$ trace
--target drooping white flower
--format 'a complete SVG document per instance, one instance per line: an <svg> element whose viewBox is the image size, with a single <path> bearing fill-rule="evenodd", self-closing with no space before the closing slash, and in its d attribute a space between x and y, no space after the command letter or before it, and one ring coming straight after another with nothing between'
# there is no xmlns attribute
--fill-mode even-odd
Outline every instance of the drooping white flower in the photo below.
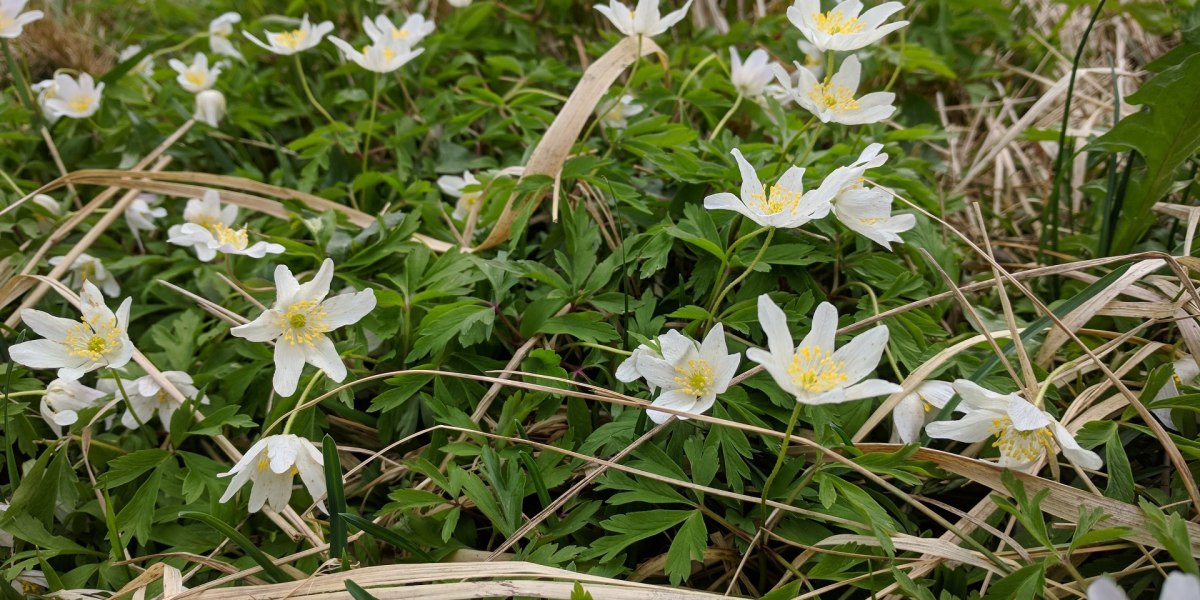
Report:
<svg viewBox="0 0 1200 600"><path fill-rule="evenodd" d="M664 16L660 16L658 0L639 0L635 10L631 10L626 6L616 0L609 0L609 6L598 4L593 7L610 20L616 29L625 36L655 36L661 34L684 18L693 0L687 0L683 7Z"/></svg>
<svg viewBox="0 0 1200 600"><path fill-rule="evenodd" d="M850 51L860 49L877 41L889 33L908 25L907 20L884 25L885 20L905 7L899 2L886 2L862 13L863 3L858 0L844 0L827 12L821 12L821 0L798 0L787 11L788 18L819 51Z"/></svg>
<svg viewBox="0 0 1200 600"><path fill-rule="evenodd" d="M322 512L326 510L322 498L326 492L322 454L309 440L289 434L267 436L254 444L229 471L219 474L220 477L234 476L219 502L226 502L247 483L252 483L248 509L251 513L259 511L265 504L275 511L282 511L287 507L292 491L293 478L297 473Z"/></svg>
<svg viewBox="0 0 1200 600"><path fill-rule="evenodd" d="M414 49L405 45L397 45L379 42L363 47L361 52L357 50L347 42L337 37L331 36L330 41L341 50L344 56L366 70L378 73L389 73L398 69L423 53L424 48Z"/></svg>
<svg viewBox="0 0 1200 600"><path fill-rule="evenodd" d="M233 33L233 25L241 21L241 15L236 12L226 12L210 22L209 27L209 40L210 50L216 54L241 59L242 55L233 45L230 38Z"/></svg>
<svg viewBox="0 0 1200 600"><path fill-rule="evenodd" d="M148 79L153 77L154 69L152 60L148 56L141 59L136 65L131 68L131 71L136 73L143 77ZM143 50L143 46L135 44L127 47L120 52L118 56L119 62L124 62L131 59Z"/></svg>
<svg viewBox="0 0 1200 600"><path fill-rule="evenodd" d="M232 335L256 342L275 341L275 372L272 383L276 392L286 397L294 393L305 363L310 364L324 372L332 381L341 382L348 372L333 343L325 334L335 329L358 322L376 306L376 300L372 288L351 294L341 294L327 299L334 269L333 260L326 258L312 280L301 285L285 265L277 265L274 275L277 295L274 305L250 323L235 327L231 331Z"/></svg>
<svg viewBox="0 0 1200 600"><path fill-rule="evenodd" d="M277 254L284 252L284 247L279 244L264 242L249 243L249 235L246 228L232 229L238 210L236 205L221 206L218 192L214 190L207 190L203 199L190 198L184 212L185 223L171 226L168 231L168 241L174 244L193 248L199 260L206 262L213 259L217 252L261 258L268 253Z"/></svg>
<svg viewBox="0 0 1200 600"><path fill-rule="evenodd" d="M1174 376L1168 380L1160 389L1153 400L1157 401L1175 397L1181 395L1180 386L1196 387L1200 376L1200 366L1192 355L1187 354L1173 363ZM1179 431L1172 417L1170 408L1151 409L1151 412L1162 422L1164 426L1175 431Z"/></svg>
<svg viewBox="0 0 1200 600"><path fill-rule="evenodd" d="M133 414L126 410L122 415L121 424L130 429L138 429L138 422L148 423L156 414L166 432L170 433L172 416L183 404L160 386L153 377L147 375L134 380L123 380L122 384L125 388ZM195 386L191 376L181 371L165 371L161 374L182 393L185 398L195 399L200 391ZM208 404L208 397L197 398L200 404Z"/></svg>
<svg viewBox="0 0 1200 600"><path fill-rule="evenodd" d="M39 10L23 12L28 0L0 0L0 38L12 39L20 36L23 31L24 26L43 17L44 13Z"/></svg>
<svg viewBox="0 0 1200 600"><path fill-rule="evenodd" d="M761 226L781 228L796 228L812 220L822 218L830 212L829 195L818 189L804 194L802 178L805 168L791 166L770 189L768 194L753 168L745 159L737 148L731 151L738 165L742 179L740 198L731 193L723 192L707 196L704 201L704 208L711 210L732 210L745 216Z"/></svg>
<svg viewBox="0 0 1200 600"><path fill-rule="evenodd" d="M211 88L215 84L223 65L219 62L210 68L208 58L202 53L195 53L192 64L188 65L177 59L171 59L168 64L178 73L176 80L186 91L197 93Z"/></svg>
<svg viewBox="0 0 1200 600"><path fill-rule="evenodd" d="M845 59L838 70L827 83L821 82L808 69L798 68L795 75L797 80L793 93L794 100L824 123L832 122L847 125L859 125L879 122L891 116L897 110L893 103L896 94L889 92L874 92L855 98L861 77L861 64L856 56L851 55ZM776 80L783 86L789 85L790 77L781 67L775 67Z"/></svg>
<svg viewBox="0 0 1200 600"><path fill-rule="evenodd" d="M90 281L84 281L79 297L82 318L78 321L57 317L35 309L22 309L21 314L22 321L43 338L17 344L10 348L10 356L14 362L36 369L58 369L58 378L77 380L86 372L105 367L118 368L128 363L134 351L127 330L131 299L126 297L115 313L105 305L99 289Z"/></svg>
<svg viewBox="0 0 1200 600"><path fill-rule="evenodd" d="M717 396L727 390L740 361L740 353L728 354L722 324L718 323L707 335L701 345L687 338L683 354L673 362L645 351L638 357L636 370L651 386L662 387L662 393L653 401L652 405L701 415L711 408ZM648 416L656 423L662 423L673 415L649 409ZM683 421L689 417L678 415Z"/></svg>
<svg viewBox="0 0 1200 600"><path fill-rule="evenodd" d="M54 79L46 79L32 85L31 90L39 95L37 97L37 102L45 118L52 124L61 117L47 102L58 97L57 93L58 89Z"/></svg>
<svg viewBox="0 0 1200 600"><path fill-rule="evenodd" d="M82 119L90 117L98 111L105 83L96 85L91 75L82 72L77 79L61 73L55 76L53 91L48 88L42 88L46 92L45 106L59 116L64 116L77 119Z"/></svg>
<svg viewBox="0 0 1200 600"><path fill-rule="evenodd" d="M954 395L952 384L948 382L935 380L922 382L910 393L904 396L893 410L893 420L896 437L904 443L911 443L919 439L921 431L929 420L936 416L937 410L943 408ZM963 408L960 403L959 410Z"/></svg>
<svg viewBox="0 0 1200 600"><path fill-rule="evenodd" d="M167 212L165 208L158 206L159 200L157 194L147 193L140 193L127 207L124 212L126 224L140 243L140 232L154 232L157 228L155 220L166 216Z"/></svg>
<svg viewBox="0 0 1200 600"><path fill-rule="evenodd" d="M954 382L953 387L965 406L966 414L957 421L939 421L928 424L924 430L930 437L972 443L982 441L994 435L997 439L992 445L1000 450L999 466L1018 470L1028 470L1048 451L1058 447L1068 460L1081 467L1096 470L1104 464L1097 454L1081 447L1067 430L1047 412L1014 394L1001 394L988 390L969 380L959 379Z"/></svg>
<svg viewBox="0 0 1200 600"><path fill-rule="evenodd" d="M438 177L437 184L442 192L458 199L452 214L454 219L463 220L467 218L471 211L482 199L482 190L476 189L468 191L463 190L468 187L477 187L480 183L470 171L464 171L461 177L450 175Z"/></svg>
<svg viewBox="0 0 1200 600"><path fill-rule="evenodd" d="M747 357L763 366L781 388L795 396L797 401L804 404L824 404L837 403L890 394L900 390L900 386L880 379L864 379L877 367L888 340L888 328L882 324L858 336L845 346L834 349L838 317L836 308L828 302L821 302L813 315L812 328L798 346L794 346L784 312L765 293L758 299L759 319L768 341L768 350L753 348L747 350Z"/></svg>
<svg viewBox="0 0 1200 600"><path fill-rule="evenodd" d="M367 17L363 16L363 27L365 32L374 44L387 46L397 49L401 47L413 48L436 29L434 22L419 14L411 14L399 28L385 15L379 14L373 21Z"/></svg>
<svg viewBox="0 0 1200 600"><path fill-rule="evenodd" d="M657 338L656 342L657 348L641 343L618 367L615 374L618 379L626 384L646 377L638 366L643 357L650 357L667 362L672 365L678 365L689 349L695 347L694 342L676 330L671 330ZM658 387L652 382L647 379L647 384L651 392L655 391Z"/></svg>
<svg viewBox="0 0 1200 600"><path fill-rule="evenodd" d="M892 195L886 191L878 188L859 188L842 192L833 203L833 212L839 221L854 231L890 250L890 243L904 243L899 234L913 228L917 222L913 214L891 215Z"/></svg>
<svg viewBox="0 0 1200 600"><path fill-rule="evenodd" d="M53 216L57 217L61 216L62 208L58 201L46 194L37 194L29 201L43 208Z"/></svg>
<svg viewBox="0 0 1200 600"><path fill-rule="evenodd" d="M633 95L625 94L619 98L615 98L601 103L597 106L596 113L605 126L615 129L625 129L628 125L628 118L644 112L645 106L635 103Z"/></svg>
<svg viewBox="0 0 1200 600"><path fill-rule="evenodd" d="M29 596L41 597L41 594L49 589L49 583L43 571L30 569L22 572L13 579L11 583L11 587L18 592L24 595Z"/></svg>
<svg viewBox="0 0 1200 600"><path fill-rule="evenodd" d="M106 396L106 392L86 386L75 380L59 378L51 382L46 388L46 394L42 397L40 405L40 413L47 424L58 438L62 436L62 428L69 426L78 421L78 411L102 405L97 401Z"/></svg>
<svg viewBox="0 0 1200 600"><path fill-rule="evenodd" d="M224 95L218 90L211 89L202 91L195 96L195 109L193 118L197 120L205 123L212 127L218 127L220 121L224 118L226 111L226 101Z"/></svg>
<svg viewBox="0 0 1200 600"><path fill-rule="evenodd" d="M85 253L81 253L72 263L69 268L71 275L67 282L68 286L73 288L78 287L85 281L90 281L100 287L104 294L110 297L117 297L120 293L120 287L115 277L108 272L100 260ZM49 265L56 266L61 264L66 257L60 256L49 259Z"/></svg>
<svg viewBox="0 0 1200 600"><path fill-rule="evenodd" d="M731 62L731 81L738 93L748 98L755 98L763 94L767 86L774 78L774 71L770 68L771 62L769 56L766 51L760 48L751 52L743 63L735 48L730 46L729 50Z"/></svg>
<svg viewBox="0 0 1200 600"><path fill-rule="evenodd" d="M335 27L331 21L325 21L314 25L309 22L308 15L305 13L297 29L283 32L276 32L264 31L266 39L265 43L246 31L242 32L244 36L257 45L273 53L280 55L292 55L315 47Z"/></svg>
<svg viewBox="0 0 1200 600"><path fill-rule="evenodd" d="M1200 577L1180 571L1176 571L1169 574L1164 582L1160 593L1159 600L1194 600L1200 597ZM1129 600L1128 595L1109 578L1105 576L1096 579L1090 584L1087 590L1087 600Z"/></svg>

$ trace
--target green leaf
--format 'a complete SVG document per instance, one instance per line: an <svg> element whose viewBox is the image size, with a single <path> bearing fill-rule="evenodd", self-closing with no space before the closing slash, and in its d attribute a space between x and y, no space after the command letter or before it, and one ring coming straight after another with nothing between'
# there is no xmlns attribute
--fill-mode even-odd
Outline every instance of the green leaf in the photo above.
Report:
<svg viewBox="0 0 1200 600"><path fill-rule="evenodd" d="M149 541L157 501L159 500L159 490L162 479L162 471L157 469L152 474L116 516L116 523L120 532L125 533L132 532L134 537L143 545Z"/></svg>
<svg viewBox="0 0 1200 600"><path fill-rule="evenodd" d="M425 562L432 562L433 558L416 546L406 538L363 517L350 513L340 513L340 517L347 523L356 527L380 541L388 543L405 550Z"/></svg>
<svg viewBox="0 0 1200 600"><path fill-rule="evenodd" d="M580 582L575 582L570 596L570 600L594 600L592 595L584 589Z"/></svg>
<svg viewBox="0 0 1200 600"><path fill-rule="evenodd" d="M607 530L620 534L600 538L594 542L589 550L583 554L585 558L598 558L602 562L613 560L622 551L631 544L666 531L689 517L694 512L689 510L650 510L616 515L602 522L601 526Z"/></svg>
<svg viewBox="0 0 1200 600"><path fill-rule="evenodd" d="M602 343L617 339L618 335L614 326L604 321L604 316L597 312L587 311L569 313L551 318L545 321L539 329L539 332L550 335L559 334L570 335L583 341L594 343Z"/></svg>
<svg viewBox="0 0 1200 600"><path fill-rule="evenodd" d="M406 360L415 361L429 354L435 350L442 350L453 340L466 337L473 339L484 339L479 333L490 333L495 314L493 308L473 300L465 300L459 302L435 307L421 320L419 329L420 334ZM461 343L471 340L460 339Z"/></svg>
<svg viewBox="0 0 1200 600"><path fill-rule="evenodd" d="M376 596L372 595L352 580L347 577L343 582L348 593L356 600L379 600Z"/></svg>
<svg viewBox="0 0 1200 600"><path fill-rule="evenodd" d="M1143 500L1138 503L1149 520L1150 532L1163 546L1178 564L1179 569L1190 574L1200 576L1196 558L1192 553L1192 546L1188 536L1187 522L1177 513L1166 514L1158 507Z"/></svg>
<svg viewBox="0 0 1200 600"><path fill-rule="evenodd" d="M327 489L327 501L330 514L330 557L339 559L341 563L341 571L350 568L344 557L347 540L347 531L345 521L339 516L347 511L345 493L342 480L342 470L336 444L332 437L328 434L323 437L322 450L324 462L324 473Z"/></svg>
<svg viewBox="0 0 1200 600"><path fill-rule="evenodd" d="M1045 564L1041 562L1021 568L1002 579L989 588L984 600L1032 600L1041 595L1045 585L1044 577L1045 573Z"/></svg>
<svg viewBox="0 0 1200 600"><path fill-rule="evenodd" d="M170 454L165 449L153 448L133 452L109 461L109 470L98 478L98 482L111 489L122 485L136 479L144 473L155 468L164 461L170 458Z"/></svg>
<svg viewBox="0 0 1200 600"><path fill-rule="evenodd" d="M185 511L178 514L180 518L197 520L216 530L231 541L241 547L246 554L263 569L264 574L277 583L281 583L294 580L274 563L272 558L229 524L208 514L194 511Z"/></svg>
<svg viewBox="0 0 1200 600"><path fill-rule="evenodd" d="M703 515L699 510L691 512L685 521L672 542L667 553L665 563L665 571L670 579L672 585L678 585L690 576L692 560L702 561L704 552L707 548L707 533Z"/></svg>

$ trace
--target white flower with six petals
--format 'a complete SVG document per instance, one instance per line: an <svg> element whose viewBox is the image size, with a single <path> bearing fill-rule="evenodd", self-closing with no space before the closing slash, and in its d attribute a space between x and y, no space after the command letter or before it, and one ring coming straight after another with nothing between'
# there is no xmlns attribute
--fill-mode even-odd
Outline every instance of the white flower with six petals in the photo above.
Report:
<svg viewBox="0 0 1200 600"><path fill-rule="evenodd" d="M845 59L835 74L826 82L821 82L807 69L799 66L795 74L797 80L792 91L794 100L824 123L832 122L847 125L859 125L879 122L890 117L897 110L893 103L896 94L889 92L873 92L860 97L856 97L861 77L861 64L856 56L852 55ZM777 82L784 87L792 87L792 77L781 67L775 67Z"/></svg>
<svg viewBox="0 0 1200 600"><path fill-rule="evenodd" d="M821 12L821 0L798 0L787 11L787 17L819 51L850 51L860 49L877 41L889 33L908 25L907 20L884 25L885 20L905 7L899 2L886 2L862 13L863 5L860 0L844 0L827 12Z"/></svg>
<svg viewBox="0 0 1200 600"><path fill-rule="evenodd" d="M728 354L722 324L718 323L709 332L701 344L686 338L682 354L670 361L666 356L654 356L652 352L644 352L637 357L636 371L653 387L662 387L662 393L653 401L652 405L686 412L692 414L702 414L711 408L717 396L727 390L740 361L740 353ZM673 415L684 421L686 416L648 410L648 416L656 423L663 423ZM676 354L672 349L667 355Z"/></svg>
<svg viewBox="0 0 1200 600"><path fill-rule="evenodd" d="M600 120L605 126L615 129L625 129L628 125L628 118L639 114L645 110L645 106L634 102L634 97L628 93L619 98L615 98L598 104L596 112Z"/></svg>
<svg viewBox="0 0 1200 600"><path fill-rule="evenodd" d="M482 198L482 191L478 189L463 191L468 187L478 187L480 183L470 171L464 171L461 177L452 175L440 176L436 182L442 192L457 199L452 215L455 220L465 220Z"/></svg>
<svg viewBox="0 0 1200 600"><path fill-rule="evenodd" d="M937 415L936 411L942 409L954 395L952 383L934 380L922 382L913 391L902 398L893 410L893 418L895 437L905 444L919 440L921 432L928 421ZM960 410L964 410L960 403Z"/></svg>
<svg viewBox="0 0 1200 600"><path fill-rule="evenodd" d="M635 10L631 10L626 6L616 0L609 0L609 6L598 4L593 7L610 20L616 29L625 36L655 36L661 34L684 18L693 0L687 0L683 7L664 16L660 15L658 0L639 0Z"/></svg>
<svg viewBox="0 0 1200 600"><path fill-rule="evenodd" d="M414 50L408 46L377 42L363 48L361 52L355 49L351 44L337 37L331 36L330 41L339 48L345 57L367 70L377 73L389 73L398 69L423 53L424 49L418 49Z"/></svg>
<svg viewBox="0 0 1200 600"><path fill-rule="evenodd" d="M372 40L373 44L389 46L395 48L404 47L413 48L436 29L433 21L425 18L420 14L411 14L399 28L385 15L379 14L373 21L367 17L363 17L363 28L368 37Z"/></svg>
<svg viewBox="0 0 1200 600"><path fill-rule="evenodd" d="M309 440L290 434L266 436L251 446L245 454L229 471L219 474L219 477L234 476L219 502L226 502L249 481L252 486L248 509L252 513L261 510L264 504L277 512L286 509L291 496L294 475L299 475L303 483L322 511L326 510L321 499L326 493L322 453Z"/></svg>
<svg viewBox="0 0 1200 600"><path fill-rule="evenodd" d="M104 294L110 297L117 297L120 293L120 287L115 277L108 272L100 260L85 253L81 253L72 263L69 268L71 276L66 282L69 287L73 288L80 287L84 281L90 281L100 287ZM49 259L49 265L58 266L66 257L60 256Z"/></svg>
<svg viewBox="0 0 1200 600"><path fill-rule="evenodd" d="M127 429L138 429L139 423L146 424L157 415L165 431L170 433L172 416L184 404L170 394L149 374L134 380L122 379L122 383L133 411L126 410L121 417L121 422ZM163 371L162 375L187 398L196 399L200 391L195 386L191 376L181 371ZM110 394L120 394L112 379L103 379L98 384L101 390ZM206 396L197 399L200 404L209 404Z"/></svg>
<svg viewBox="0 0 1200 600"><path fill-rule="evenodd" d="M704 200L704 208L711 210L732 210L745 216L761 226L780 228L796 228L812 220L823 218L831 209L828 195L821 190L814 190L804 194L803 181L804 168L791 166L770 189L768 194L753 168L736 147L731 153L737 162L742 178L740 197L724 192L707 196Z"/></svg>
<svg viewBox="0 0 1200 600"><path fill-rule="evenodd" d="M176 80L182 88L189 92L196 93L212 88L223 67L222 62L218 62L210 68L208 58L202 53L195 53L192 64L188 65L177 59L172 59L168 62L169 66L178 73Z"/></svg>
<svg viewBox="0 0 1200 600"><path fill-rule="evenodd" d="M617 379L625 383L630 383L644 376L639 367L640 362L644 356L666 361L671 364L677 364L690 348L694 348L694 342L676 330L671 330L659 336L656 341L657 348L641 343L618 367L615 373ZM647 380L647 385L652 393L658 388L655 384Z"/></svg>
<svg viewBox="0 0 1200 600"><path fill-rule="evenodd" d="M78 119L84 119L92 116L98 111L105 84L101 83L96 85L91 75L87 73L81 73L77 79L73 78L66 74L60 73L55 76L53 86L43 86L42 90L45 94L45 101L44 110L53 112L55 118L62 116Z"/></svg>
<svg viewBox="0 0 1200 600"><path fill-rule="evenodd" d="M236 12L226 12L211 21L208 29L210 50L216 54L241 59L242 55L233 45L230 39L233 33L233 25L241 21L241 15Z"/></svg>
<svg viewBox="0 0 1200 600"><path fill-rule="evenodd" d="M99 289L91 281L85 281L79 296L81 319L77 321L54 316L35 309L22 309L21 314L22 321L43 338L17 344L10 348L10 356L14 362L36 369L58 369L58 378L76 380L85 373L101 368L120 368L129 362L134 349L127 331L131 299L126 297L115 313L105 305Z"/></svg>
<svg viewBox="0 0 1200 600"><path fill-rule="evenodd" d="M326 21L314 25L309 22L308 15L305 14L297 28L289 31L281 32L264 31L266 41L265 43L246 31L242 32L245 37L255 44L275 54L287 56L296 54L312 48L319 44L325 36L335 28L332 22Z"/></svg>
<svg viewBox="0 0 1200 600"><path fill-rule="evenodd" d="M739 94L752 99L761 96L770 82L774 79L774 72L771 67L771 61L766 51L760 48L752 51L744 63L733 46L729 48L731 64L731 82Z"/></svg>
<svg viewBox="0 0 1200 600"><path fill-rule="evenodd" d="M215 257L217 253L243 255L260 259L268 253L279 254L285 250L281 244L265 242L249 243L249 235L246 228L236 229L231 228L239 211L236 205L221 206L218 192L214 190L207 190L203 199L191 198L187 203L184 214L185 223L174 225L168 229L168 243L194 248L199 260L207 262Z"/></svg>

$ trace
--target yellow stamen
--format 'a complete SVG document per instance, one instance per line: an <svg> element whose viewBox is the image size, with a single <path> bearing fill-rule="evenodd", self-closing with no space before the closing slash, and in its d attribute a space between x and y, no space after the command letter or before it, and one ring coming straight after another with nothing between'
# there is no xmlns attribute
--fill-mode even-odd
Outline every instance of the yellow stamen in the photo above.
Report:
<svg viewBox="0 0 1200 600"><path fill-rule="evenodd" d="M704 396L712 392L712 386L714 382L714 371L709 362L703 359L688 359L686 367L676 367L675 371L678 375L673 379L680 390L691 396Z"/></svg>
<svg viewBox="0 0 1200 600"><path fill-rule="evenodd" d="M236 250L244 250L248 244L248 234L246 229L235 230L218 222L215 222L208 228L220 244L233 246Z"/></svg>
<svg viewBox="0 0 1200 600"><path fill-rule="evenodd" d="M751 195L752 200L756 201L759 212L769 215L781 213L786 210L792 214L796 214L802 196L801 192L788 189L777 184L770 188L769 197L756 193Z"/></svg>
<svg viewBox="0 0 1200 600"><path fill-rule="evenodd" d="M260 456L259 460L257 464L257 468L260 473L266 472L270 466L269 452L263 452Z"/></svg>
<svg viewBox="0 0 1200 600"><path fill-rule="evenodd" d="M827 13L814 13L813 16L818 31L829 35L850 34L857 33L864 28L864 24L859 21L857 17L847 17L841 10L834 10Z"/></svg>
<svg viewBox="0 0 1200 600"><path fill-rule="evenodd" d="M993 419L990 431L997 439L992 445L998 448L1004 457L1025 462L1034 460L1040 457L1044 451L1052 448L1053 435L1049 428L1045 427L1028 431L1020 431L1015 428L1010 417L1005 417Z"/></svg>
<svg viewBox="0 0 1200 600"><path fill-rule="evenodd" d="M187 70L184 75L185 79L192 84L196 86L203 86L207 81L206 73L194 70Z"/></svg>
<svg viewBox="0 0 1200 600"><path fill-rule="evenodd" d="M392 35L392 39L405 39L409 37L409 32L405 29L401 29L397 30L393 30Z"/></svg>
<svg viewBox="0 0 1200 600"><path fill-rule="evenodd" d="M808 93L809 98L821 108L841 112L859 110L859 104L850 89L844 86L831 83L817 83Z"/></svg>
<svg viewBox="0 0 1200 600"><path fill-rule="evenodd" d="M84 317L80 322L70 327L62 343L67 346L69 355L97 361L119 347L122 330L118 328L115 317L100 321L93 322Z"/></svg>
<svg viewBox="0 0 1200 600"><path fill-rule="evenodd" d="M82 113L90 109L93 103L91 97L81 96L77 96L68 103L69 108L73 111Z"/></svg>
<svg viewBox="0 0 1200 600"><path fill-rule="evenodd" d="M301 345L312 346L317 338L330 329L325 322L328 314L319 303L309 300L293 303L278 320L277 324L283 331L281 338L291 345Z"/></svg>
<svg viewBox="0 0 1200 600"><path fill-rule="evenodd" d="M292 31L275 34L275 43L280 46L295 50L306 39L307 33L301 29L292 30Z"/></svg>
<svg viewBox="0 0 1200 600"><path fill-rule="evenodd" d="M794 385L799 389L810 393L817 394L836 389L844 385L848 379L848 375L844 372L845 366L844 361L834 361L832 353L823 350L817 346L805 346L797 349L787 370Z"/></svg>

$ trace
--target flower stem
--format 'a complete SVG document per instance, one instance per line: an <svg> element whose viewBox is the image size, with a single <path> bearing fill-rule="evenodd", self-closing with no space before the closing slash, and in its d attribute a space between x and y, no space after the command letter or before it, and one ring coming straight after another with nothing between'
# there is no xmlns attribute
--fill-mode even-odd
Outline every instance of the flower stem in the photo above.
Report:
<svg viewBox="0 0 1200 600"><path fill-rule="evenodd" d="M308 396L315 384L323 374L323 371L317 371L317 373L312 377L299 397L295 406L290 412L284 425L283 432L285 435L289 433L297 416L301 411L301 407L303 407Z"/></svg>
<svg viewBox="0 0 1200 600"><path fill-rule="evenodd" d="M746 279L763 257L773 238L775 227L767 228L767 236L755 257L741 274L721 290L721 291L714 300L709 310L710 320L714 319L720 304L729 293L739 284ZM730 253L732 256L732 249Z"/></svg>
<svg viewBox="0 0 1200 600"><path fill-rule="evenodd" d="M770 489L783 464L790 442L791 437L797 423L803 405L798 400L789 420L775 464L764 485L760 502L760 508L761 518L765 520L766 504Z"/></svg>
<svg viewBox="0 0 1200 600"><path fill-rule="evenodd" d="M373 90L370 105L370 113L366 135L362 150L363 155L362 164L362 174L367 174L371 146L370 146L375 126L376 112L380 87L381 87L378 74L373 74Z"/></svg>
<svg viewBox="0 0 1200 600"><path fill-rule="evenodd" d="M0 394L0 398L8 399L27 396L38 396L47 394L47 390L30 390L26 391L22 391L5 394Z"/></svg>
<svg viewBox="0 0 1200 600"><path fill-rule="evenodd" d="M125 389L124 388L122 380L119 374L115 369L109 368L109 371L116 384L117 388L125 402L127 409L137 425L138 425L139 429L145 426L145 424L134 409L131 401Z"/></svg>
<svg viewBox="0 0 1200 600"><path fill-rule="evenodd" d="M337 123L333 118L319 102L313 94L307 81L307 78L301 63L299 54L293 54L295 66L300 79L303 90L311 104L328 120L331 125Z"/></svg>
<svg viewBox="0 0 1200 600"><path fill-rule="evenodd" d="M740 106L740 105L744 97L743 93L739 93L736 98L733 104L718 123L710 134L707 141L712 142L724 127L728 121Z"/></svg>

